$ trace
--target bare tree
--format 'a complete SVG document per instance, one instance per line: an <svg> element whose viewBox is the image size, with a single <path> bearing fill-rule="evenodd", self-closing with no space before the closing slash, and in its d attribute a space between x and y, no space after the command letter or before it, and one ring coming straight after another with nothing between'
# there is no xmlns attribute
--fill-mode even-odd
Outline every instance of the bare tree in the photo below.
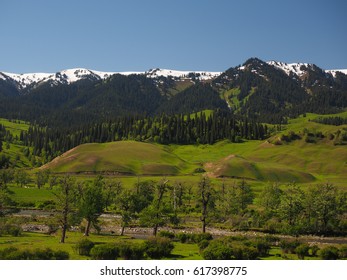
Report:
<svg viewBox="0 0 347 280"><path fill-rule="evenodd" d="M209 211L213 206L212 195L213 197L213 190L210 182L208 178L204 176L200 181L198 186L199 188L199 201L201 204L202 209L201 211L201 215L200 219L202 223L202 232L205 233L208 220Z"/></svg>
<svg viewBox="0 0 347 280"><path fill-rule="evenodd" d="M68 228L69 222L68 224L69 216L73 211L74 206L76 205L77 199L77 190L74 179L69 176L64 176L59 181L59 187L58 191L54 193L57 199L57 205L61 212L59 216L59 222L61 226L62 230L61 236L60 243L64 243L66 236L66 232Z"/></svg>

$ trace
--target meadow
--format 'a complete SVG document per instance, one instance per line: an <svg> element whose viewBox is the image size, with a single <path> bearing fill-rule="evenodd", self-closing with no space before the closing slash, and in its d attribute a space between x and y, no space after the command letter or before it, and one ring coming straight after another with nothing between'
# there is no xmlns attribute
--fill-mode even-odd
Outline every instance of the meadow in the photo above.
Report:
<svg viewBox="0 0 347 280"><path fill-rule="evenodd" d="M245 140L239 143L232 143L226 140L210 145L168 145L131 141L125 141L106 143L93 143L81 145L67 152L42 166L38 167L39 158L35 156L35 166L32 158L28 158L25 154L26 147L19 141L20 132L28 129L29 125L22 122L12 122L2 119L0 121L16 139L4 147L3 153L9 156L15 164L13 174L22 169L29 175L29 179L22 188L14 180L8 183L9 194L16 206L10 206L15 210L33 211L31 215L12 214L3 224L40 225L56 224L57 205L56 200L57 185L51 186L49 179L38 189L37 184L37 173L49 171L49 178L55 177L57 181L67 175L72 176L79 185L91 185L97 176L102 175L106 182L119 182L123 190L133 190L137 184L145 182L157 183L165 179L170 186L184 186L186 192L185 197L187 205L178 214L180 221L179 225L167 224L163 229L176 232L185 231L196 233L200 231L201 225L197 193L202 176L207 176L215 190L220 193L246 182L253 193L253 201L242 214L234 214L230 220L218 219L207 228L216 238L247 232L258 234L268 234L254 224L244 227L257 211L263 211L259 204L263 189L276 183L284 192L293 181L305 191L314 186L330 183L345 192L347 188L347 150L344 142L336 142L337 136L347 130L347 125L336 126L317 123L312 121L322 115L305 114L280 127L268 125L272 132L271 138L263 140ZM60 228L52 232L41 232L23 231L17 236L6 233L0 234L0 249L11 247L26 249L40 249L49 248L68 252L70 259L87 259L91 257L79 255L74 248L84 237L80 231L69 231L65 244L59 244ZM125 240L131 243L143 243L149 235L134 238L127 230L125 236L119 236L121 209L111 206L105 213L118 216L112 219L99 218L102 230L98 233L94 229L88 239L97 244L106 244ZM168 259L203 259L202 251L198 243L183 243L174 238L174 247ZM273 242L267 254L258 258L265 259L298 259L296 252L288 252ZM320 251L332 244L342 250L347 242L344 235L334 239L310 240L309 245L319 244ZM139 228L139 221L135 219L129 226L133 228ZM281 234L280 239L293 239L292 234ZM39 216L40 211L48 211L48 218ZM318 259L317 255L307 254L306 259ZM330 116L347 117L347 112ZM167 201L171 200L172 193L166 193ZM305 242L305 237L299 237Z"/></svg>

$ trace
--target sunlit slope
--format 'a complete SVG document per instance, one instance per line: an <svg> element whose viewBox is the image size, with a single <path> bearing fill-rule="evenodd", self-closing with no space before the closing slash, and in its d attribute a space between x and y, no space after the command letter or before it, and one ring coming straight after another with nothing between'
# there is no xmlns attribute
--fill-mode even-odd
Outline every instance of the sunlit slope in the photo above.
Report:
<svg viewBox="0 0 347 280"><path fill-rule="evenodd" d="M121 141L101 144L97 143L81 145L65 153L51 162L42 167L44 169L49 169L53 172L62 173L71 172L75 173L82 172L112 172L124 174L135 175L141 174L146 175L176 175L184 173L190 166L174 154L166 151L164 146L132 141Z"/></svg>
<svg viewBox="0 0 347 280"><path fill-rule="evenodd" d="M335 135L338 130L345 131L347 125L337 126L325 125L311 122L319 115L307 114L307 116L294 119L279 132L274 134L267 140L261 140L246 141L242 143L231 143L227 141L222 141L212 145L164 145L127 141L99 144L87 144L79 146L59 157L43 167L59 173L70 172L74 173L83 172L112 172L131 175L192 175L195 171L199 173L205 171L208 176L218 178L225 177L267 182L279 182L283 183L296 182L300 183L321 182L330 182L344 185L347 180L347 145L336 145L335 140L327 136L331 134ZM323 133L325 136L312 143L307 142L304 130ZM282 139L292 131L301 136L298 139L289 142Z"/></svg>
<svg viewBox="0 0 347 280"><path fill-rule="evenodd" d="M288 125L283 126L281 131L264 141L246 141L242 143L231 143L224 141L208 146L176 146L174 152L181 158L196 163L202 164L207 172L211 177L227 177L242 178L260 181L281 182L292 182L307 183L313 181L344 183L347 181L347 145L334 145L335 140L328 137L329 134L336 135L337 131L343 131L347 129L347 125L335 126L316 123L311 120L323 115L307 114L306 116L291 120ZM314 143L306 143L304 133L305 130L314 133L321 132L325 136L319 139ZM302 138L290 142L280 141L281 144L275 145L276 140L283 138L283 135L287 135L292 131L296 133ZM330 116L337 116L346 117L347 112Z"/></svg>

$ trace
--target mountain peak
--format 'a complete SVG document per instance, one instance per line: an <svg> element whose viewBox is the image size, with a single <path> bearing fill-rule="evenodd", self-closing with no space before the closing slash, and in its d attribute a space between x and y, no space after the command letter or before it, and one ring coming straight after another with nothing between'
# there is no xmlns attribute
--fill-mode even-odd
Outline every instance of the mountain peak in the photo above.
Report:
<svg viewBox="0 0 347 280"><path fill-rule="evenodd" d="M145 72L145 75L150 78L157 78L162 76L164 77L168 77L170 76L174 78L185 79L189 79L193 77L199 80L209 80L214 78L220 75L221 73L222 72L217 72L197 71L184 71L165 69L156 68L154 69L150 69L149 71Z"/></svg>
<svg viewBox="0 0 347 280"><path fill-rule="evenodd" d="M288 75L293 74L295 74L300 77L302 76L306 73L307 69L309 69L313 70L315 66L314 64L304 63L290 63L280 62L272 60L266 63L274 67L283 71Z"/></svg>

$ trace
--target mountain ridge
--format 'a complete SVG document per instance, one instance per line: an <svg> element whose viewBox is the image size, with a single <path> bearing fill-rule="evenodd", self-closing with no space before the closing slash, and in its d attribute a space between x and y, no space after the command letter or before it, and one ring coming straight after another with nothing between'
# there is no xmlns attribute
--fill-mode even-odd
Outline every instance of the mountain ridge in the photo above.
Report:
<svg viewBox="0 0 347 280"><path fill-rule="evenodd" d="M94 81L99 80L104 80L113 75L117 75L117 74L126 76L131 75L143 75L149 78L159 79L161 76L166 78L171 77L177 80L183 80L181 79L205 81L211 80L219 76L225 72L211 71L185 71L170 69L158 68L150 69L146 71L107 72L82 68L71 68L52 73L43 73L39 72L18 74L4 71L0 72L0 80L11 82L20 91L30 91L30 89L44 83L50 83L51 86L62 84L70 84L85 79ZM288 63L272 60L265 62L265 63L283 71L288 75L293 74L299 76L299 77L305 74L305 69L312 69L312 67L318 67L314 64L306 63ZM347 69L341 69L323 70L326 74L331 74L335 79L337 72L347 75ZM244 69L244 66L240 66L239 69Z"/></svg>
<svg viewBox="0 0 347 280"><path fill-rule="evenodd" d="M16 81L5 74L0 72L0 111L3 118L20 118L45 124L74 124L108 120L121 116L136 115L157 115L162 113L177 114L189 114L205 110L220 110L269 123L285 123L287 119L305 113L331 113L343 111L347 106L347 76L341 72L334 72L323 70L314 64L302 63L289 64L275 61L266 62L256 58L250 58L241 66L232 67L223 72L183 71L156 68L143 72L103 72L77 68L66 70L53 74L22 74L27 76L12 76L22 83L16 86Z"/></svg>
<svg viewBox="0 0 347 280"><path fill-rule="evenodd" d="M28 73L20 74L5 72L0 72L0 79L11 82L20 90L24 90L40 84L49 82L52 86L60 84L70 84L83 79L96 80L104 80L113 75L122 75L126 76L131 75L143 75L150 78L169 77L184 79L189 79L193 77L199 80L205 80L212 79L223 72L195 71L185 71L157 68L142 72L133 71L117 72L106 72L81 68L72 68L53 73Z"/></svg>

